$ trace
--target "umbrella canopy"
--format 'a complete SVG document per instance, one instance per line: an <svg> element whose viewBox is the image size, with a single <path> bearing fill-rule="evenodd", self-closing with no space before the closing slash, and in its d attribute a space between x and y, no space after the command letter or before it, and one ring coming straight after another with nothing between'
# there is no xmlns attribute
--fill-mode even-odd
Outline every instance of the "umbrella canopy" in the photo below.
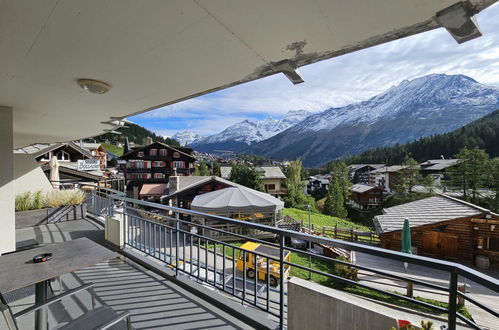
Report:
<svg viewBox="0 0 499 330"><path fill-rule="evenodd" d="M60 166L56 156L52 156L49 163L50 167L50 178L49 178L53 187L56 189L59 187L60 176L59 175L59 166Z"/></svg>
<svg viewBox="0 0 499 330"><path fill-rule="evenodd" d="M247 213L264 212L276 212L279 210L284 208L284 202L268 194L261 192L242 186L235 187L231 187L199 195L194 198L191 204L191 209L196 211L210 213L243 212Z"/></svg>
<svg viewBox="0 0 499 330"><path fill-rule="evenodd" d="M410 229L409 220L406 218L404 222L402 233L402 252L410 254L412 254L411 245L411 233Z"/></svg>

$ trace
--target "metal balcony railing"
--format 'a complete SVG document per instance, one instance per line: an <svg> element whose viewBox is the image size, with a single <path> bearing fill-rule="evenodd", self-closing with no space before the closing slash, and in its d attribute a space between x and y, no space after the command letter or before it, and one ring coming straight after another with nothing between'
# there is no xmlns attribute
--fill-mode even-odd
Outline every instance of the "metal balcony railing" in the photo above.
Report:
<svg viewBox="0 0 499 330"><path fill-rule="evenodd" d="M124 237L125 246L137 249L171 267L178 274L185 274L194 280L210 286L243 302L265 311L277 318L281 327L285 327L286 295L286 277L279 274L287 274L289 267L303 270L348 285L361 287L431 309L439 313L448 315L448 329L455 329L458 319L475 329L482 329L476 322L458 313L458 297L465 300L490 314L499 321L499 313L458 290L458 278L472 281L499 294L499 280L493 278L457 263L408 254L356 243L337 240L250 222L238 220L127 198L120 192L104 188L97 188L89 193L87 210L92 213L103 216L118 216L123 218L125 226ZM431 268L445 272L448 277L448 285L441 285L405 276L397 275L344 261L285 246L286 237L292 237L315 243L364 253L369 255ZM410 283L441 292L447 295L448 308L441 307L390 291L380 289L312 267L307 267L285 258L288 250L302 256L336 265L342 265L370 272L385 277ZM279 253L275 254L262 253L242 248L230 241L219 239L230 235L235 240L249 241L264 244L273 247ZM278 243L265 241L259 238L259 233L271 233ZM245 234L226 231L220 224L240 227ZM254 259L249 263L243 262L242 271L237 271L237 255L243 260ZM259 272L270 275L259 281ZM256 269L250 269L247 265L261 265Z"/></svg>

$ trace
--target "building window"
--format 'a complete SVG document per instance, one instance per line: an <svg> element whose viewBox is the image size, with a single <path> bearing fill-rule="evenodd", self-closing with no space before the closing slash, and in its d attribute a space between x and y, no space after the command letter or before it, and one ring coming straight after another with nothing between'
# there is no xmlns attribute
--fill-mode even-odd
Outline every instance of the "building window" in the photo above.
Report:
<svg viewBox="0 0 499 330"><path fill-rule="evenodd" d="M163 179L165 178L165 174L161 173L154 173L153 176L154 179Z"/></svg>
<svg viewBox="0 0 499 330"><path fill-rule="evenodd" d="M70 160L69 155L68 153L62 150L61 151L57 153L57 159L61 161L68 161Z"/></svg>
<svg viewBox="0 0 499 330"><path fill-rule="evenodd" d="M266 191L271 191L275 190L275 184L265 184Z"/></svg>
<svg viewBox="0 0 499 330"><path fill-rule="evenodd" d="M159 149L159 155L162 156L167 156L167 149Z"/></svg>
<svg viewBox="0 0 499 330"><path fill-rule="evenodd" d="M142 157L140 158L144 157L144 152L143 151L139 151L137 154L137 157Z"/></svg>
<svg viewBox="0 0 499 330"><path fill-rule="evenodd" d="M152 167L165 167L166 163L163 161L153 161L152 163Z"/></svg>
<svg viewBox="0 0 499 330"><path fill-rule="evenodd" d="M185 168L185 164L184 161L173 161L173 167L179 169L183 169Z"/></svg>
<svg viewBox="0 0 499 330"><path fill-rule="evenodd" d="M150 149L149 152L149 156L157 156L157 154L158 150L156 149Z"/></svg>
<svg viewBox="0 0 499 330"><path fill-rule="evenodd" d="M173 154L173 158L180 158L180 153L178 152L174 152Z"/></svg>
<svg viewBox="0 0 499 330"><path fill-rule="evenodd" d="M499 251L499 238L495 237L488 237L487 240L487 249L495 251Z"/></svg>

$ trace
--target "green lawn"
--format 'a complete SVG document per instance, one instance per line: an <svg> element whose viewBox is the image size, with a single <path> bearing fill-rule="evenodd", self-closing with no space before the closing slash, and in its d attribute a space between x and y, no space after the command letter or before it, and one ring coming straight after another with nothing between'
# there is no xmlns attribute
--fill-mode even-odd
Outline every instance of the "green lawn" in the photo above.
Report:
<svg viewBox="0 0 499 330"><path fill-rule="evenodd" d="M367 231L371 230L367 227L347 220L318 213L311 212L311 222L316 230L324 226L328 226L333 227L336 225L342 228L348 228L348 229L352 228L356 230ZM284 208L284 215L288 215L299 221L303 220L304 225L308 226L309 212L307 211L294 208Z"/></svg>
<svg viewBox="0 0 499 330"><path fill-rule="evenodd" d="M114 154L119 157L123 155L123 148L121 147L116 146L111 144L103 143L102 142L102 146L105 150L110 152Z"/></svg>

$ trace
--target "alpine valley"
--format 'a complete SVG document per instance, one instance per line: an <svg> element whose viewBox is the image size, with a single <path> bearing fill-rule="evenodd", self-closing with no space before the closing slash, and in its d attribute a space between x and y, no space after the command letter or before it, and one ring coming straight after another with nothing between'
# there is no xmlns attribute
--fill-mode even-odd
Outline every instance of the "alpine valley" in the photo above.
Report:
<svg viewBox="0 0 499 330"><path fill-rule="evenodd" d="M189 145L200 152L212 152L217 149L221 149L284 159L301 158L305 166L320 166L332 159L357 154L369 149L417 140L422 137L448 132L465 125L499 108L499 88L484 85L467 76L459 75L432 74L409 81L404 81L382 93L365 101L312 114L305 111L291 111L280 120L270 119L257 122L245 121L231 126L220 133L196 140Z"/></svg>

